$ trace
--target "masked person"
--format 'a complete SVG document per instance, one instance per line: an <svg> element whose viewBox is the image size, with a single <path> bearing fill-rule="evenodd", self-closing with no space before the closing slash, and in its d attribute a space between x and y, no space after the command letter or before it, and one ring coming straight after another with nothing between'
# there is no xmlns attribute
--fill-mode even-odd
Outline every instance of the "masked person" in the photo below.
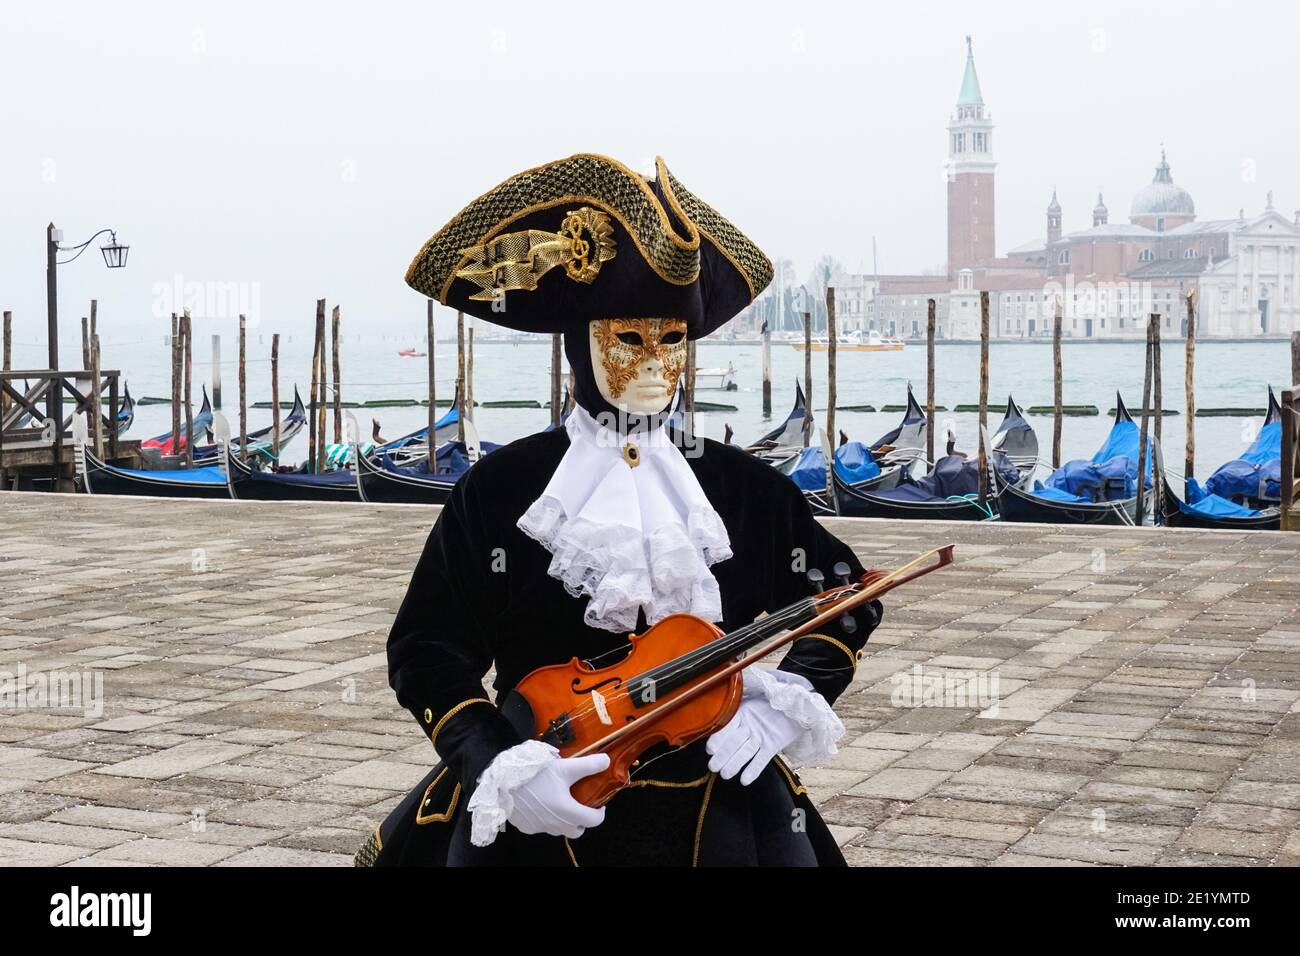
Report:
<svg viewBox="0 0 1300 956"><path fill-rule="evenodd" d="M569 791L574 782L609 766L606 754L570 758L517 730L483 689L482 679L494 667L497 700L535 669L576 659L607 665L629 649L628 638L673 613L688 612L729 631L810 595L805 570L846 562L857 577L863 569L850 550L814 521L803 495L789 479L737 448L683 434L670 415L691 340L709 334L750 303L772 278L771 262L736 227L685 189L658 160L653 180L602 156L579 155L520 173L471 203L425 244L407 272L408 284L442 303L514 330L563 334L577 404L563 427L518 440L485 456L456 484L429 537L388 639L390 682L442 760L357 851L359 865L843 865L837 845L781 753L803 764L832 757L844 728L829 706L850 682L860 649L881 617L877 601L793 643L776 669L746 667L740 706L727 726L685 747L657 746L639 757L629 784L600 809L579 803Z"/></svg>

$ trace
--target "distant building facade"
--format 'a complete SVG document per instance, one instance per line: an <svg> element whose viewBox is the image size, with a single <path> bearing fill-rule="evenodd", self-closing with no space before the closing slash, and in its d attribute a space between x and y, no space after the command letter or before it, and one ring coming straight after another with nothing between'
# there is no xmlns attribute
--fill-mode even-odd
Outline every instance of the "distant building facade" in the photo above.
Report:
<svg viewBox="0 0 1300 956"><path fill-rule="evenodd" d="M1043 237L1012 248L1003 258L996 257L994 130L976 72L971 41L967 36L967 56L957 103L948 124L947 274L943 276L842 274L832 277L838 326L906 338L925 338L928 299L935 299L937 336L949 339L976 339L980 334L979 293L989 292L991 335L1006 339L1050 337L1058 297L1063 310L1063 336L1098 339L1144 337L1148 314L1159 313L1166 335L1185 335L1185 296L1195 291L1199 303L1197 337L1285 336L1300 329L1300 211L1291 219L1275 209L1271 191L1262 213L1247 218L1244 209L1233 219L1198 220L1192 193L1176 183L1163 148L1152 181L1138 191L1130 204L1128 222L1112 223L1103 195L1098 194L1088 228L1066 233L1064 211L1055 190L1047 207Z"/></svg>

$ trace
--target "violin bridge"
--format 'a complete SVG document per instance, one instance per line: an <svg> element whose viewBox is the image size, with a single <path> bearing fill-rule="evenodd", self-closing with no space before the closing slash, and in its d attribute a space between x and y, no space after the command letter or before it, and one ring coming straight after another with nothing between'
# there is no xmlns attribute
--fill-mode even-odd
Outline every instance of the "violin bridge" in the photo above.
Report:
<svg viewBox="0 0 1300 956"><path fill-rule="evenodd" d="M613 726L613 721L609 714L606 700L602 694L594 688L590 693L592 704L600 721L604 725L609 726Z"/></svg>

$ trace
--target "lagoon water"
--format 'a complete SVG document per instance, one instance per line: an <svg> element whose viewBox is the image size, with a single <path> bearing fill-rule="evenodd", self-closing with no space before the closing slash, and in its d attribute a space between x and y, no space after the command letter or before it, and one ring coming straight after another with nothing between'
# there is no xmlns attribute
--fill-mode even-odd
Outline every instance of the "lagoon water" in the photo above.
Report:
<svg viewBox="0 0 1300 956"><path fill-rule="evenodd" d="M749 443L783 419L793 402L795 381L803 377L803 353L786 342L772 342L773 416L765 420L761 410L761 348L714 338L698 344L699 367L736 367L739 391L699 390L698 399L735 405L738 411L697 413L697 433L720 440L728 423L735 429L735 442ZM1063 343L1064 403L1097 405L1100 416L1064 418L1063 459L1089 457L1104 437L1117 388L1136 419L1141 402L1144 343ZM1286 342L1200 342L1196 346L1197 407L1265 408L1267 384L1281 389L1289 373L1289 348ZM345 400L425 397L427 358L400 358L400 349L425 346L419 338L346 334L341 351ZM837 406L902 404L909 381L924 403L926 354L923 342L899 352L839 352ZM474 395L477 401L523 399L548 401L550 349L544 342L478 342L475 350ZM1052 351L1050 343L992 343L990 350L990 427L995 429L1008 393L1024 408L1052 403ZM103 339L104 367L121 368L134 396L169 396L168 350L160 335L143 339ZM977 344L942 343L936 349L936 403L949 407L978 401L979 348ZM1258 416L1196 419L1197 472L1203 477L1254 439ZM550 419L547 409L478 409L474 420L483 439L504 443L543 428ZM295 382L307 391L312 344L310 335L281 336L280 393L287 402ZM270 332L250 331L247 373L250 402L269 399ZM1184 343L1166 340L1161 358L1164 406L1182 413L1184 406ZM371 417L378 417L386 439L423 426L428 412L422 407L353 410L367 436ZM871 441L895 425L900 414L837 411L835 424L853 439ZM223 411L237 431L237 338L227 332L222 339ZM939 449L945 427L955 431L959 450L975 450L977 415L937 412ZM1185 420L1181 414L1165 417L1163 443L1171 474L1182 472ZM139 406L131 437L147 437L170 429L169 406ZM439 398L451 398L455 374L455 344L440 341L435 350ZM211 382L210 335L195 334L194 373L196 400L200 383ZM813 356L813 405L819 426L825 424L825 352ZM1051 415L1028 417L1039 436L1041 458L1051 458ZM42 347L16 342L15 368L42 365ZM249 429L270 423L270 410L249 408ZM289 448L289 458L306 457L305 434ZM63 364L79 364L78 350L71 349Z"/></svg>

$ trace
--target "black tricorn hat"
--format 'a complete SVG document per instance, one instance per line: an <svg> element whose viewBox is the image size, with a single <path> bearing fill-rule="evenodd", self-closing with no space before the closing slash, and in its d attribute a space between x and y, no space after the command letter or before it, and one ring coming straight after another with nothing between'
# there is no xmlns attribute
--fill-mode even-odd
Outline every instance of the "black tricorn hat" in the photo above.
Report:
<svg viewBox="0 0 1300 956"><path fill-rule="evenodd" d="M657 157L655 180L649 180L612 159L592 154L580 154L514 175L468 205L425 243L407 271L406 282L422 294L495 324L522 331L556 333L598 318L684 318L691 339L710 334L751 302L770 282L774 271L768 258L730 222L684 188Z"/></svg>

